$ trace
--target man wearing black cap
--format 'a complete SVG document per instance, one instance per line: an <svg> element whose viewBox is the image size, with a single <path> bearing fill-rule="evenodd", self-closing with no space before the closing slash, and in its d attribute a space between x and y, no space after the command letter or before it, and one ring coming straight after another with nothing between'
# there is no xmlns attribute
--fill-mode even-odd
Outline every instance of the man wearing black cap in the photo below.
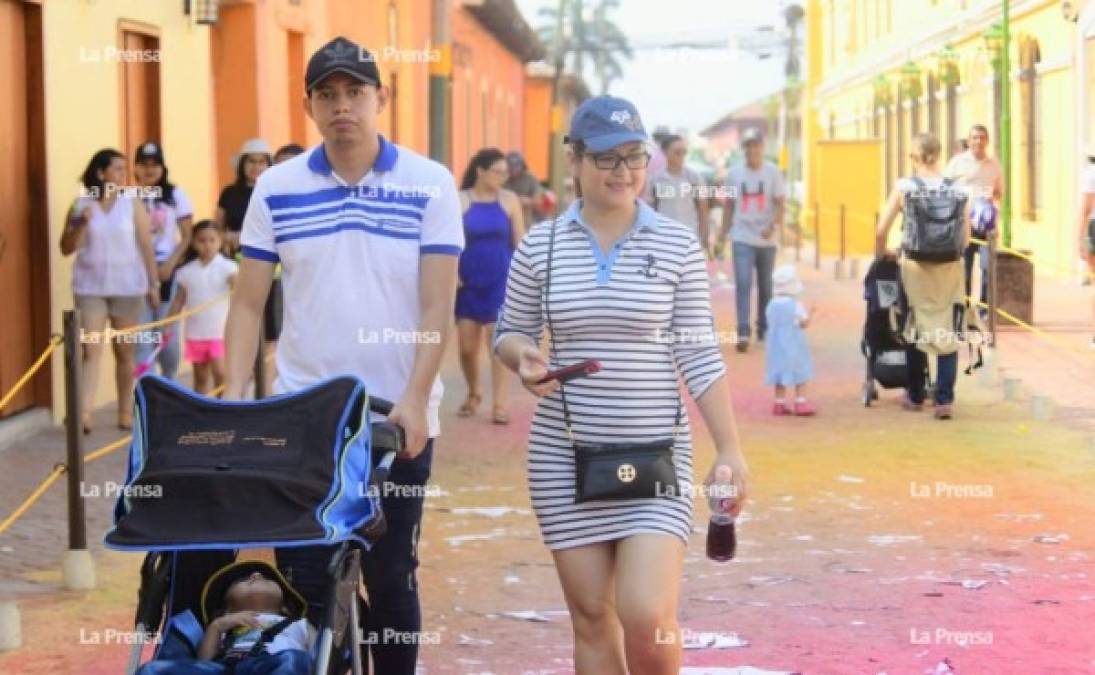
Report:
<svg viewBox="0 0 1095 675"><path fill-rule="evenodd" d="M442 391L438 370L453 316L458 257L464 244L461 211L453 177L444 166L388 141L378 133L378 118L389 98L372 54L341 36L313 53L306 70L304 106L323 138L322 144L263 173L257 181L241 233L243 259L226 327L226 398L241 399L253 365L262 311L276 263L283 265L284 323L276 355L275 393L294 391L343 373L361 377L371 394L397 402L389 418L406 432L406 453L395 463L381 499L389 530L362 559L370 603L366 640L371 646L377 674L414 673L421 630L421 615L415 575L417 539L432 456L432 441L439 433L438 409ZM322 616L331 548L311 547L278 550L278 563L308 602L310 618Z"/></svg>

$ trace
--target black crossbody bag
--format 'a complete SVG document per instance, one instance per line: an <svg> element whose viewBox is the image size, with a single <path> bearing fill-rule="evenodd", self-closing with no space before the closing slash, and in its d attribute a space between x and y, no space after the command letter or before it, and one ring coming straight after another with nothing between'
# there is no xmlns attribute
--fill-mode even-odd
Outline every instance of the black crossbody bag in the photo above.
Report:
<svg viewBox="0 0 1095 675"><path fill-rule="evenodd" d="M671 436L643 443L607 443L591 444L575 442L564 384L560 382L560 393L566 432L575 454L575 503L603 500L616 500L640 498L672 497L679 495L679 484L673 460L673 449L678 433L684 404L678 393L678 405ZM550 312L550 292L555 234L560 220L552 223L547 264L544 301L551 353L557 366L561 366L555 341Z"/></svg>

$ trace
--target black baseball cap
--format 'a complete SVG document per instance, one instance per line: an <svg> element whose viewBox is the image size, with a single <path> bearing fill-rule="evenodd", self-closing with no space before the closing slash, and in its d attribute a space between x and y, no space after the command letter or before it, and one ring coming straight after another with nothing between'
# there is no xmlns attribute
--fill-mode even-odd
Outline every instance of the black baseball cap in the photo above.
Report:
<svg viewBox="0 0 1095 675"><path fill-rule="evenodd" d="M153 141L149 141L138 146L135 156L135 162L139 163L148 160L152 160L161 165L165 165L164 158L163 148L157 143Z"/></svg>
<svg viewBox="0 0 1095 675"><path fill-rule="evenodd" d="M343 73L365 84L380 86L380 76L375 57L367 50L345 37L338 36L319 49L310 57L307 67L305 77L306 92L310 93L322 80L337 72Z"/></svg>

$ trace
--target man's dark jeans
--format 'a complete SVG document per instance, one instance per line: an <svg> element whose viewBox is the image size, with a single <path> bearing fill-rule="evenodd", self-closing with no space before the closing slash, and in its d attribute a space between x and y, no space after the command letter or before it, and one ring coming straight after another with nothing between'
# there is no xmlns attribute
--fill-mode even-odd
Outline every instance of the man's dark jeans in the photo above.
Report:
<svg viewBox="0 0 1095 675"><path fill-rule="evenodd" d="M431 472L433 439L415 460L397 460L393 465L388 481L389 488L381 492L381 502L388 530L362 559L364 580L368 592L369 609L364 628L374 665L374 672L386 675L414 675L421 632L421 615L416 574L418 564L417 551L426 485ZM276 549L277 565L293 586L309 603L309 619L318 624L324 616L329 582L327 568L336 546L313 546Z"/></svg>

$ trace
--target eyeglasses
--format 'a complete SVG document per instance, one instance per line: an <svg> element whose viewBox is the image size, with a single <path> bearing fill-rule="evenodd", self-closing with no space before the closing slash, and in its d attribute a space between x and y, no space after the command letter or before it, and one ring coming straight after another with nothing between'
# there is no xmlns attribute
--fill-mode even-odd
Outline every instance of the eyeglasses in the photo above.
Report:
<svg viewBox="0 0 1095 675"><path fill-rule="evenodd" d="M625 157L618 154L609 152L607 153L589 154L597 169L613 171L622 164L626 165L628 169L636 170L646 168L651 160L650 154L643 152L638 152L630 154Z"/></svg>

